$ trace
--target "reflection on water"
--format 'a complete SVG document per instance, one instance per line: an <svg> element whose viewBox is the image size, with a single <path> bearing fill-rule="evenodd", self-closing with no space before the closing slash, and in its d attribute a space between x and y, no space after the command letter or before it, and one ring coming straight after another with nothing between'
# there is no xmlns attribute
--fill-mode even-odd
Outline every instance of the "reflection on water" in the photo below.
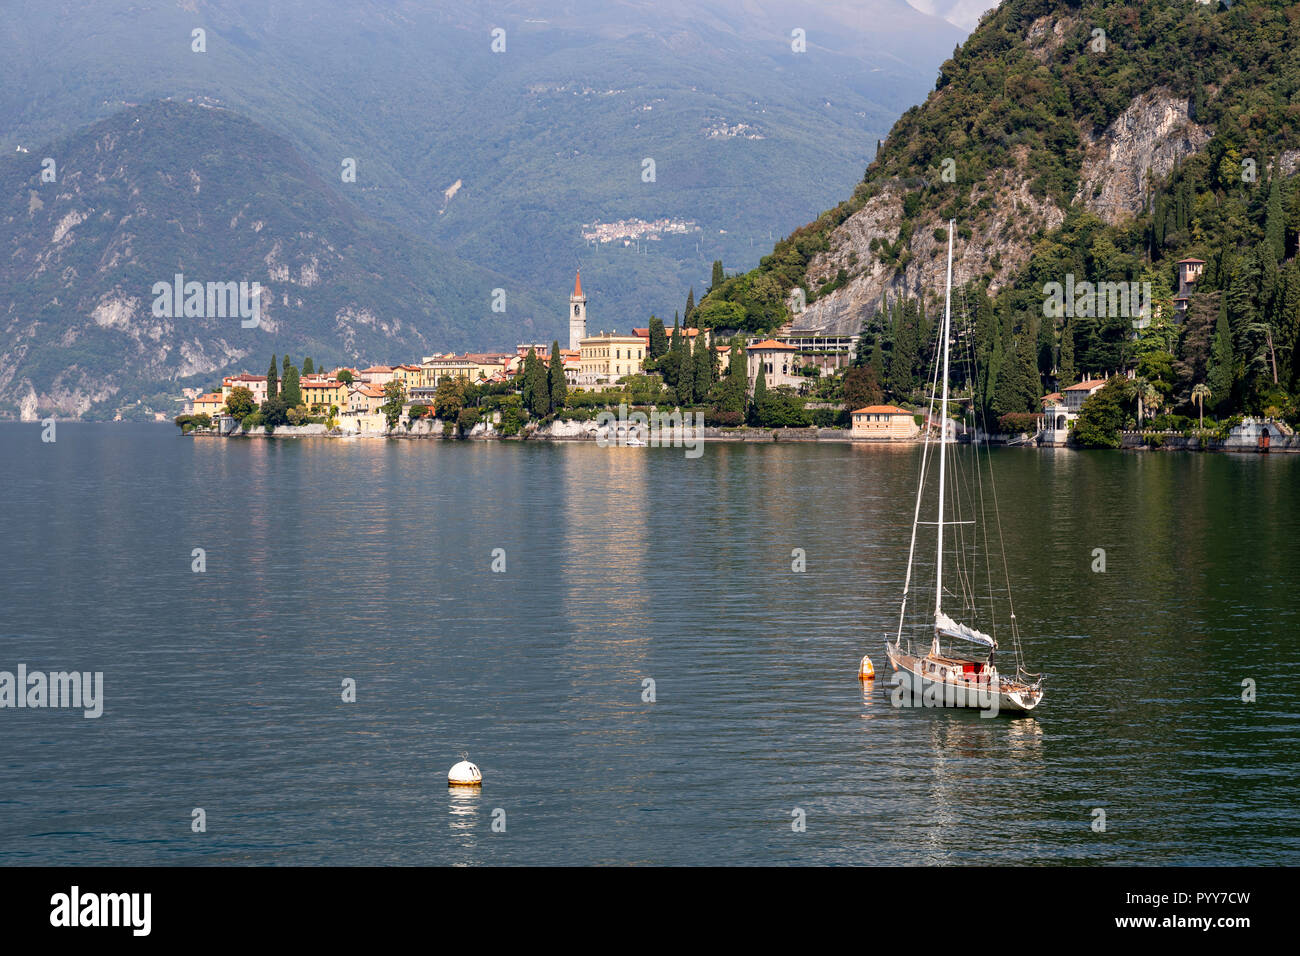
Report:
<svg viewBox="0 0 1300 956"><path fill-rule="evenodd" d="M1298 863L1297 667L1300 457L1137 455L1008 449L993 453L1023 642L1031 669L1047 672L1046 699L1030 718L891 706L892 675L854 679L863 653L878 661L896 622L920 452L912 446L708 444L698 460L671 449L602 449L589 444L180 440L170 428L64 425L56 444L41 446L38 426L0 426L0 477L14 506L0 510L0 663L105 671L104 717L29 709L4 715L8 755L0 770L0 864L27 863L834 863ZM488 803L477 789L446 788L445 771L465 750L487 769ZM177 835L174 807L205 806L211 826L202 840ZM1114 824L1104 836L1091 831L1091 807L1108 807ZM808 811L807 832L790 831L791 808ZM192 548L207 550L207 572L190 571ZM1256 703L1240 701L1245 677L1261 688ZM340 700L340 681L355 680L355 703ZM495 808L508 814L508 832L491 831ZM1106 549L1106 572L1091 571L1094 549ZM494 550L505 551L506 571L491 570Z"/></svg>

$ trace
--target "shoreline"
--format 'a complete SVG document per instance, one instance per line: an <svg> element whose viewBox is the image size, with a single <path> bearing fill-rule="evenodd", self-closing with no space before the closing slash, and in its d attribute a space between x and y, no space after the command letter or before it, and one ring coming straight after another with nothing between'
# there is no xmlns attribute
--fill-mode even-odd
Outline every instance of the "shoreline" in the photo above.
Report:
<svg viewBox="0 0 1300 956"><path fill-rule="evenodd" d="M323 425L281 426L268 435L259 428L250 433L239 431L223 435L213 431L191 431L182 437L203 438L267 439L402 440L528 442L577 442L600 443L594 427L573 428L591 424L586 422L566 423L560 430L549 427L509 436L502 435L479 424L468 436L448 437L443 434L440 420L425 420L431 424L407 430L330 433ZM1184 435L1180 433L1122 432L1120 447L1113 449L1085 449L1069 444L1041 443L1018 435L1002 442L993 438L987 443L996 447L1019 447L1037 450L1109 450L1139 452L1180 452L1241 454L1300 454L1300 434L1275 438L1263 449L1253 440L1230 438L1223 439ZM796 429L724 428L705 426L692 435L686 430L675 429L664 432L648 446L681 447L699 442L774 444L819 444L826 443L877 446L908 446L925 444L923 438L899 439L854 437L842 429L809 427ZM624 447L622 437L606 442L607 447Z"/></svg>

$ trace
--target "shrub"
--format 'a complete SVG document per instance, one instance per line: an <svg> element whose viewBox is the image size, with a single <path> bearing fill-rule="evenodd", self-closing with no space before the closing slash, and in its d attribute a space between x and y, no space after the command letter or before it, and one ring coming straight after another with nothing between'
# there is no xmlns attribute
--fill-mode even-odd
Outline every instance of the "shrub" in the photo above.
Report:
<svg viewBox="0 0 1300 956"><path fill-rule="evenodd" d="M744 423L744 413L736 411L725 411L715 408L709 408L704 411L705 426L716 427L738 427Z"/></svg>
<svg viewBox="0 0 1300 956"><path fill-rule="evenodd" d="M1041 416L1033 413L1013 412L1004 414L998 418L998 426L1000 434L1016 434L1037 432Z"/></svg>

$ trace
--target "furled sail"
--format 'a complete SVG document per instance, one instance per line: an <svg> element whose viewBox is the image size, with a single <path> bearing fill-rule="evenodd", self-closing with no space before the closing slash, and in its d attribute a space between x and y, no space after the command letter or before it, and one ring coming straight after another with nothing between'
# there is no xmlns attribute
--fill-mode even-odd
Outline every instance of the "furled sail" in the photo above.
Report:
<svg viewBox="0 0 1300 956"><path fill-rule="evenodd" d="M935 621L935 627L938 632L949 637L987 646L991 648L997 648L996 642L992 637L966 625L959 624L942 612L936 612Z"/></svg>

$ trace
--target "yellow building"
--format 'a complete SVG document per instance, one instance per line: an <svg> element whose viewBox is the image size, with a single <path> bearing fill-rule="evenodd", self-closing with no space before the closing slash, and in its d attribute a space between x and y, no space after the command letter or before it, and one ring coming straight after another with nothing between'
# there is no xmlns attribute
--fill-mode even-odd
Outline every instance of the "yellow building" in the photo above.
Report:
<svg viewBox="0 0 1300 956"><path fill-rule="evenodd" d="M909 439L917 437L920 430L915 421L914 413L898 407L883 405L872 405L851 412L852 421L851 438L897 439Z"/></svg>
<svg viewBox="0 0 1300 956"><path fill-rule="evenodd" d="M474 384L491 379L496 375L508 375L510 363L514 356L506 353L469 353L462 355L428 356L422 364L422 379L420 384L426 387L435 387L445 379L461 379Z"/></svg>
<svg viewBox="0 0 1300 956"><path fill-rule="evenodd" d="M621 336L614 333L603 333L583 338L579 344L579 362L578 385L585 387L615 382L623 377L640 373L646 356L646 340L635 334Z"/></svg>
<svg viewBox="0 0 1300 956"><path fill-rule="evenodd" d="M394 378L402 383L408 390L413 387L421 385L423 373L420 365L400 365L393 368Z"/></svg>
<svg viewBox="0 0 1300 956"><path fill-rule="evenodd" d="M221 392L213 392L199 395L193 401L193 414L207 414L211 416L215 416L220 413L224 405L225 398Z"/></svg>
<svg viewBox="0 0 1300 956"><path fill-rule="evenodd" d="M308 408L319 407L326 412L332 406L337 406L340 410L347 409L349 405L349 398L347 384L336 381L301 381L300 386L303 402Z"/></svg>

